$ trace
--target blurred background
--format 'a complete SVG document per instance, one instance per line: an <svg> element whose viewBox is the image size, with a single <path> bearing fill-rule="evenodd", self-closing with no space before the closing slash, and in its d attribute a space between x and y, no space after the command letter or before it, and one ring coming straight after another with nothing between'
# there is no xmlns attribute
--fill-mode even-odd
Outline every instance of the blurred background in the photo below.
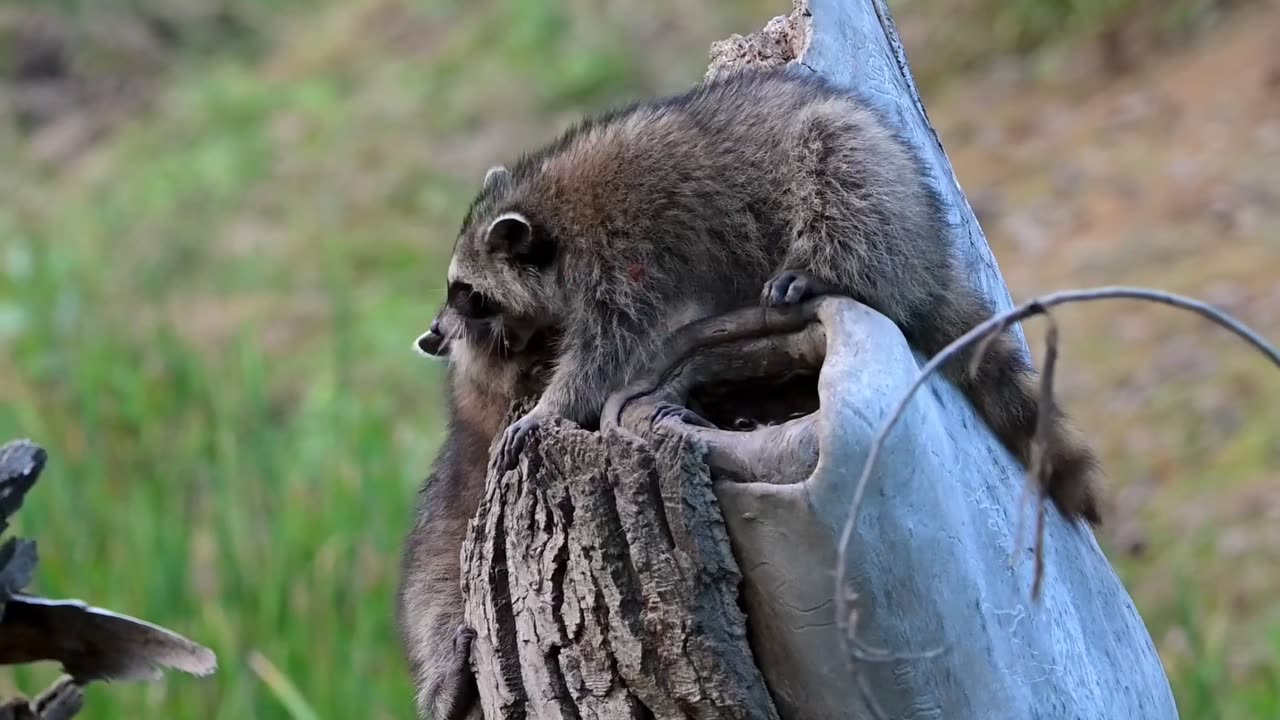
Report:
<svg viewBox="0 0 1280 720"><path fill-rule="evenodd" d="M646 94L680 90L702 75L710 43L790 11L785 0L722 2L542 0L0 0L0 440L28 435L47 447L52 461L17 525L40 543L39 592L77 597L170 626L216 648L222 667L214 678L91 688L86 718L412 718L411 693L391 620L400 549L419 483L441 438L440 372L409 350L441 298L445 261L466 204L488 166L552 135L583 112ZM1280 2L1209 0L901 0L891 2L929 110L1017 299L1074 286L1123 283L1155 286L1208 299L1280 340ZM1063 401L1104 451L1111 485L1109 526L1098 536L1139 604L1170 675L1184 718L1278 718L1280 706L1280 375L1224 332L1166 308L1123 303L1061 310ZM0 695L38 690L55 669L0 673Z"/></svg>

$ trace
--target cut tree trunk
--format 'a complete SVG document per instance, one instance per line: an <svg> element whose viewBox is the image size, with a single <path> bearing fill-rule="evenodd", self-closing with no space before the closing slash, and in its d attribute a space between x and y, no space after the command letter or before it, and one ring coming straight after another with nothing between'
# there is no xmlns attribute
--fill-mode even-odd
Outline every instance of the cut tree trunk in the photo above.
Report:
<svg viewBox="0 0 1280 720"><path fill-rule="evenodd" d="M778 718L747 643L744 618L737 599L741 579L698 444L675 433L643 440L620 433L590 433L560 422L543 429L515 471L489 484L464 554L468 622L480 631L472 652L487 718Z"/></svg>
<svg viewBox="0 0 1280 720"><path fill-rule="evenodd" d="M1172 695L1148 632L1091 533L1050 511L1045 533L1046 575L1039 601L1031 602L1030 539L1018 545L1016 527L1025 471L1003 448L956 389L939 376L932 379L891 433L863 503L846 567L858 611L854 640L879 657L851 656L833 616L838 542L873 435L920 368L920 361L889 319L847 298L823 298L789 312L745 309L677 331L652 373L610 398L597 433L556 421L536 431L517 469L490 477L461 558L467 619L479 632L472 656L486 718L919 718L976 719L1177 718ZM716 44L711 75L733 66L795 62L848 86L887 110L926 157L954 222L947 238L1000 309L1011 304L994 259L926 119L886 8L874 0L810 0L754 36ZM688 408L717 427L693 426L672 409Z"/></svg>

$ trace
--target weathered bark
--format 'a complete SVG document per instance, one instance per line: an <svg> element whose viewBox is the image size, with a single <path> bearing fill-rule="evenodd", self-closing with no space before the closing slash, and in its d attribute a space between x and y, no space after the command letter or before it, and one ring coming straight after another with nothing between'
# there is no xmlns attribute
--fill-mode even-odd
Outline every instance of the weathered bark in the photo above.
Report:
<svg viewBox="0 0 1280 720"><path fill-rule="evenodd" d="M1176 718L1171 692L1142 620L1089 532L1051 513L1045 534L1048 569L1039 604L1029 602L1031 564L1027 544L1014 547L1023 472L955 388L937 376L913 402L889 439L863 504L846 571L858 596L857 640L915 657L851 663L835 623L833 570L852 491L875 431L920 366L901 334L888 319L848 299L827 298L791 312L744 310L678 332L652 374L611 398L597 434L558 422L537 432L517 471L492 477L463 554L467 618L480 631L473 656L487 718L866 718L879 716L996 719L1109 717ZM946 239L999 309L1012 306L996 264L924 112L890 18L881 0L807 0L760 35L716 45L710 75L736 65L797 63L850 87L897 121L925 159L953 221ZM671 406L691 408L720 427L693 427L671 416L654 426L653 418Z"/></svg>
<svg viewBox="0 0 1280 720"><path fill-rule="evenodd" d="M485 712L488 718L777 718L751 656L737 594L741 579L697 444L672 433L654 437L651 443L620 433L591 433L558 422L542 430L516 470L491 478L463 555L468 621L481 632L472 650Z"/></svg>

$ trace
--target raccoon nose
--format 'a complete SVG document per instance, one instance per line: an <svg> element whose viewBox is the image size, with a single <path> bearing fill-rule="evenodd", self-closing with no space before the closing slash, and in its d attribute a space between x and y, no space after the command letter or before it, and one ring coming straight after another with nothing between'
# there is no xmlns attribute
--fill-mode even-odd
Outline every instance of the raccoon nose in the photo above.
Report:
<svg viewBox="0 0 1280 720"><path fill-rule="evenodd" d="M440 358L448 355L448 344L447 339L438 332L434 322L432 328L417 339L415 343L417 350L424 355Z"/></svg>

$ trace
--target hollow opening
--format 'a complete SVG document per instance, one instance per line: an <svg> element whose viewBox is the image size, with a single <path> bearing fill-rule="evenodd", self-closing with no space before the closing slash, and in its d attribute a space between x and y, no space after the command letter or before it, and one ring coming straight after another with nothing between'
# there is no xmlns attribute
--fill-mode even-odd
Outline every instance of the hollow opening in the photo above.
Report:
<svg viewBox="0 0 1280 720"><path fill-rule="evenodd" d="M820 407L818 388L818 369L795 371L746 379L708 382L697 385L689 393L687 407L720 429L734 431L749 431L761 426L781 424L817 411Z"/></svg>

